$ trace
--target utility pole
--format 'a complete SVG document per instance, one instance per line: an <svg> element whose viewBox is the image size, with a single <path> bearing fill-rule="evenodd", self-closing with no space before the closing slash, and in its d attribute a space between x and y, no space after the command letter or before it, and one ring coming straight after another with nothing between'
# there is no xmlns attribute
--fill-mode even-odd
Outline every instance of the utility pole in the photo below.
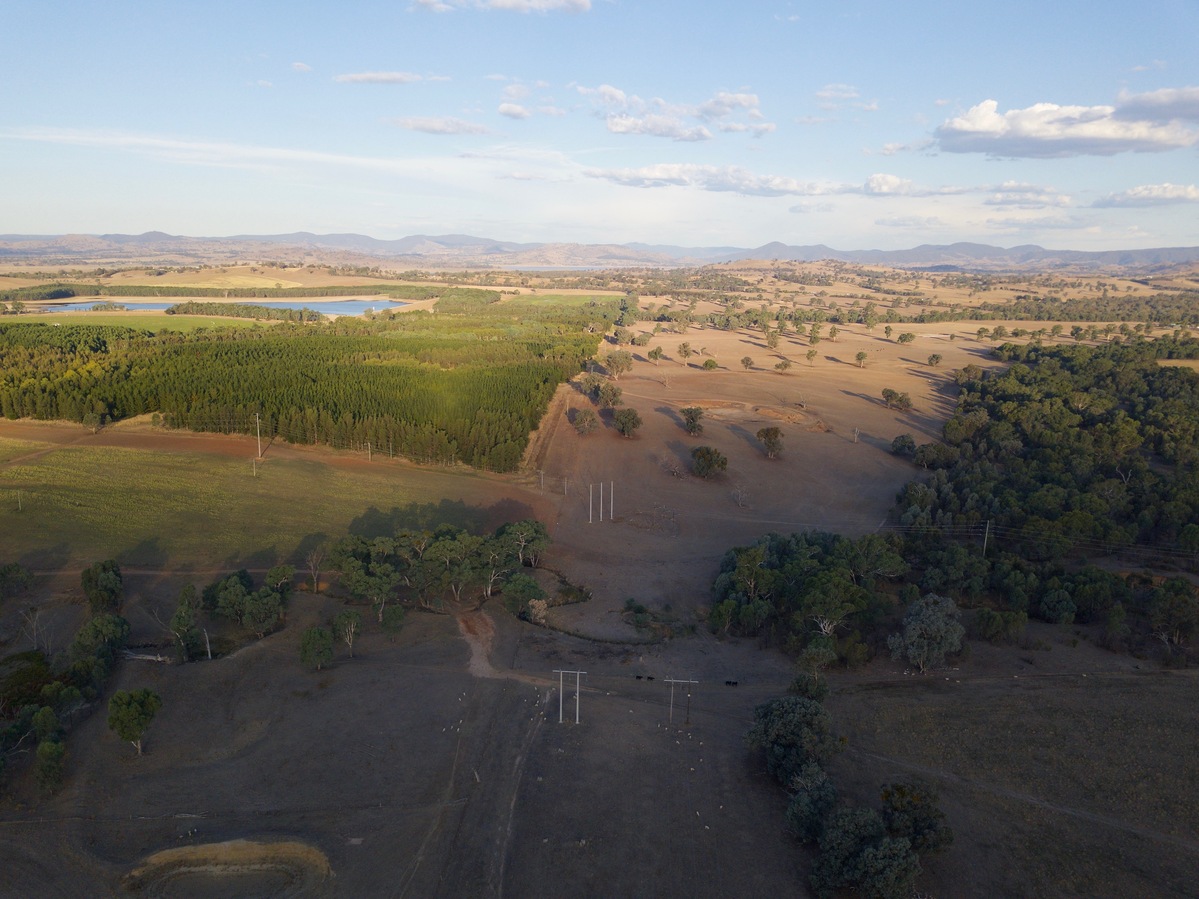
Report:
<svg viewBox="0 0 1199 899"><path fill-rule="evenodd" d="M599 484L599 523L603 521L604 494L602 480Z"/></svg>
<svg viewBox="0 0 1199 899"><path fill-rule="evenodd" d="M989 518L986 523L986 527L984 535L984 541L982 549L982 555L985 559L989 535L990 523Z"/></svg>
<svg viewBox="0 0 1199 899"><path fill-rule="evenodd" d="M689 714L689 709L691 694L691 685L698 684L698 680L668 678L665 682L669 684L671 688L669 722L673 724L673 708L674 690L675 684L687 684L686 701L685 724L690 725Z"/></svg>
<svg viewBox="0 0 1199 899"><path fill-rule="evenodd" d="M576 679L576 712L575 723L580 724L579 709L579 698L581 690L580 678L588 672L575 670L572 671L555 669L553 673L559 673L559 724L563 723L563 706L564 684L564 676L568 674L574 675Z"/></svg>
<svg viewBox="0 0 1199 899"><path fill-rule="evenodd" d="M609 521L614 521L614 481L610 481L609 490Z"/></svg>
<svg viewBox="0 0 1199 899"><path fill-rule="evenodd" d="M589 484L589 524L593 522L593 485Z"/></svg>
<svg viewBox="0 0 1199 899"><path fill-rule="evenodd" d="M261 445L260 422L260 418L259 413L255 413L256 424L257 446L257 459L262 457Z"/></svg>

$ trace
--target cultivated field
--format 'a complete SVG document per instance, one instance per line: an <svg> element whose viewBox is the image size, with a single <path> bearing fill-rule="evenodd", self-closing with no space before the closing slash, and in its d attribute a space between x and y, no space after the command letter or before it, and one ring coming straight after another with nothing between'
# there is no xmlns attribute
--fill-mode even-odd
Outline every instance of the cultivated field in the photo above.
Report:
<svg viewBox="0 0 1199 899"><path fill-rule="evenodd" d="M819 528L859 535L876 529L915 468L888 452L896 434L934 440L954 404L952 371L967 364L994 365L974 322L898 326L917 337L904 346L862 326L844 326L809 364L807 340L787 335L772 352L759 332L696 329L653 337L666 356L655 366L642 347L618 386L645 423L631 440L607 427L581 438L569 419L589 403L574 384L561 388L531 444L521 476L498 476L274 443L256 464L254 439L165 432L142 420L90 432L78 426L0 421L0 561L22 561L40 576L22 602L42 605L61 645L82 617L79 568L115 556L125 571L133 642L158 641L179 588L240 567L262 570L348 532L368 534L444 521L481 530L530 515L546 522L554 541L544 563L594 591L592 601L553 610L550 622L585 639L517 622L495 605L456 616L413 613L394 644L370 626L354 655L317 674L300 668L299 633L341 606L335 594L294 593L284 630L224 658L182 666L124 661L111 689L155 688L165 701L140 760L107 730L99 708L71 733L66 788L45 801L23 780L0 808L0 859L12 894L523 896L804 895L807 856L783 828L784 797L742 742L756 704L785 690L794 673L783 655L708 635L701 620L721 553L766 532ZM954 671L916 678L885 658L834 679L829 708L849 744L833 766L839 784L864 802L885 782L918 775L936 783L958 841L945 856L926 859L922 887L935 896L1047 895L1192 896L1199 857L1199 797L1188 767L1199 732L1192 675L1100 651L1068 630L1033 624L1029 634L1049 649L1024 650L975 645ZM693 633L653 643L620 614L630 597ZM730 459L727 473L709 482L687 474L691 447L713 445ZM15 602L0 609L0 650L27 649ZM754 433L767 425L783 430L782 457L767 460ZM557 670L585 670L576 726L573 686L559 694ZM687 405L705 408L703 436L688 436L678 411ZM902 414L881 403L882 388L911 393L913 410ZM681 686L672 701L666 678L696 679L689 703ZM683 340L700 355L679 358Z"/></svg>

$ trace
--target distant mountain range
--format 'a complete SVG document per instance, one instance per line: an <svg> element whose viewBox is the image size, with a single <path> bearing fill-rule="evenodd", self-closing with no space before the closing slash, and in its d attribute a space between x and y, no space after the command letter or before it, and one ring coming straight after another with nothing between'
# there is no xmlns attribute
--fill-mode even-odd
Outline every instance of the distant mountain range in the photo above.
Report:
<svg viewBox="0 0 1199 899"><path fill-rule="evenodd" d="M388 241L357 234L314 234L305 232L271 235L239 235L224 237L190 237L151 232L138 235L0 235L0 261L62 265L133 263L176 265L271 261L361 265L432 270L459 268L593 269L627 267L679 267L757 260L821 261L828 260L902 268L998 272L1031 270L1152 272L1199 264L1199 247L1186 247L1097 251L1050 250L1032 245L1005 248L973 243L919 246L908 250L836 250L824 245L796 246L775 242L754 248L720 247L687 247L641 244L517 243L465 235L415 235Z"/></svg>

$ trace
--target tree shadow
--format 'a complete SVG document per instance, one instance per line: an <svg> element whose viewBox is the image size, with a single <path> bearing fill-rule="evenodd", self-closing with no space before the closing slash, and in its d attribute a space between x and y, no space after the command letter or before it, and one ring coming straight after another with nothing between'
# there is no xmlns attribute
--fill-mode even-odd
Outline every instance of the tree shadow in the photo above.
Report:
<svg viewBox="0 0 1199 899"><path fill-rule="evenodd" d="M677 439L667 441L666 448L675 458L681 467L689 472L692 461L692 452L693 446L684 443Z"/></svg>
<svg viewBox="0 0 1199 899"><path fill-rule="evenodd" d="M298 567L306 566L309 553L322 546L328 546L331 542L330 536L322 532L315 532L304 536L287 558L288 563Z"/></svg>
<svg viewBox="0 0 1199 899"><path fill-rule="evenodd" d="M71 558L71 548L69 544L61 542L49 547L43 547L26 552L16 561L25 568L49 571L60 571L66 569Z"/></svg>
<svg viewBox="0 0 1199 899"><path fill-rule="evenodd" d="M253 551L247 554L227 556L222 565L231 572L239 570L244 568L251 571L272 568L280 563L280 555L276 547L272 546Z"/></svg>
<svg viewBox="0 0 1199 899"><path fill-rule="evenodd" d="M116 559L122 566L152 568L165 568L170 558L167 552L161 547L157 537L142 541L132 548L123 551L116 556Z"/></svg>
<svg viewBox="0 0 1199 899"><path fill-rule="evenodd" d="M439 503L410 503L404 506L395 506L385 512L373 506L351 521L347 529L347 534L369 538L392 535L403 530L435 530L439 525L446 524L476 533L483 527L483 512L477 507L469 506L461 500L442 499Z"/></svg>
<svg viewBox="0 0 1199 899"><path fill-rule="evenodd" d="M745 428L739 425L734 424L727 427L728 431L743 440L749 446L761 452L763 448L762 443L757 439L755 435Z"/></svg>
<svg viewBox="0 0 1199 899"><path fill-rule="evenodd" d="M681 415L674 409L668 406L657 406L654 411L667 417L675 424L681 427L685 428L685 422Z"/></svg>

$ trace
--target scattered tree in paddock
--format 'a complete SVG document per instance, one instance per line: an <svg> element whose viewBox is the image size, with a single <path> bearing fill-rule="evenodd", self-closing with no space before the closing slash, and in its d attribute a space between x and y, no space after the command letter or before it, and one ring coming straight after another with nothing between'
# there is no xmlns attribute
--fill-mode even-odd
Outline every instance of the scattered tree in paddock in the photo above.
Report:
<svg viewBox="0 0 1199 899"><path fill-rule="evenodd" d="M82 586L93 615L118 612L123 592L123 582L119 564L112 559L98 562L83 570L81 577Z"/></svg>
<svg viewBox="0 0 1199 899"><path fill-rule="evenodd" d="M317 671L331 663L333 658L333 634L329 629L315 625L306 629L301 636L300 653L301 662L304 666Z"/></svg>
<svg viewBox="0 0 1199 899"><path fill-rule="evenodd" d="M756 434L757 439L763 443L767 458L774 459L781 453L783 440L781 431L778 427L772 426L759 429Z"/></svg>
<svg viewBox="0 0 1199 899"><path fill-rule="evenodd" d="M354 658L353 645L361 629L362 620L360 613L352 609L345 609L336 616L333 623L334 635L348 646L350 658Z"/></svg>
<svg viewBox="0 0 1199 899"><path fill-rule="evenodd" d="M594 411L588 408L575 410L573 422L573 426L579 435L584 436L595 430L600 424L599 420Z"/></svg>
<svg viewBox="0 0 1199 899"><path fill-rule="evenodd" d="M855 360L860 368L864 368L868 355L865 351L858 351L855 356Z"/></svg>
<svg viewBox="0 0 1199 899"><path fill-rule="evenodd" d="M691 406L689 407L684 407L679 410L684 420L684 428L690 435L695 436L702 434L704 428L702 422L704 415L704 411L703 407Z"/></svg>
<svg viewBox="0 0 1199 899"><path fill-rule="evenodd" d="M108 708L107 725L118 737L131 743L134 747L138 756L142 755L142 746L144 735L162 705L161 696L147 688L133 691L118 691L111 697Z"/></svg>
<svg viewBox="0 0 1199 899"><path fill-rule="evenodd" d="M928 593L913 603L905 615L902 630L888 638L887 643L893 658L914 665L921 673L944 664L946 656L960 651L965 630L960 621L960 612L951 598Z"/></svg>
<svg viewBox="0 0 1199 899"><path fill-rule="evenodd" d="M727 469L728 460L721 452L710 446L700 446L693 449L691 453L694 473L698 476L707 479L714 477Z"/></svg>
<svg viewBox="0 0 1199 899"><path fill-rule="evenodd" d="M631 370L633 362L633 356L627 351L623 350L619 350L607 354L604 359L604 364L610 376L614 379L619 379L624 374Z"/></svg>
<svg viewBox="0 0 1199 899"><path fill-rule="evenodd" d="M631 408L617 410L613 418L613 423L615 428L622 437L631 438L642 425L642 419L636 410Z"/></svg>

